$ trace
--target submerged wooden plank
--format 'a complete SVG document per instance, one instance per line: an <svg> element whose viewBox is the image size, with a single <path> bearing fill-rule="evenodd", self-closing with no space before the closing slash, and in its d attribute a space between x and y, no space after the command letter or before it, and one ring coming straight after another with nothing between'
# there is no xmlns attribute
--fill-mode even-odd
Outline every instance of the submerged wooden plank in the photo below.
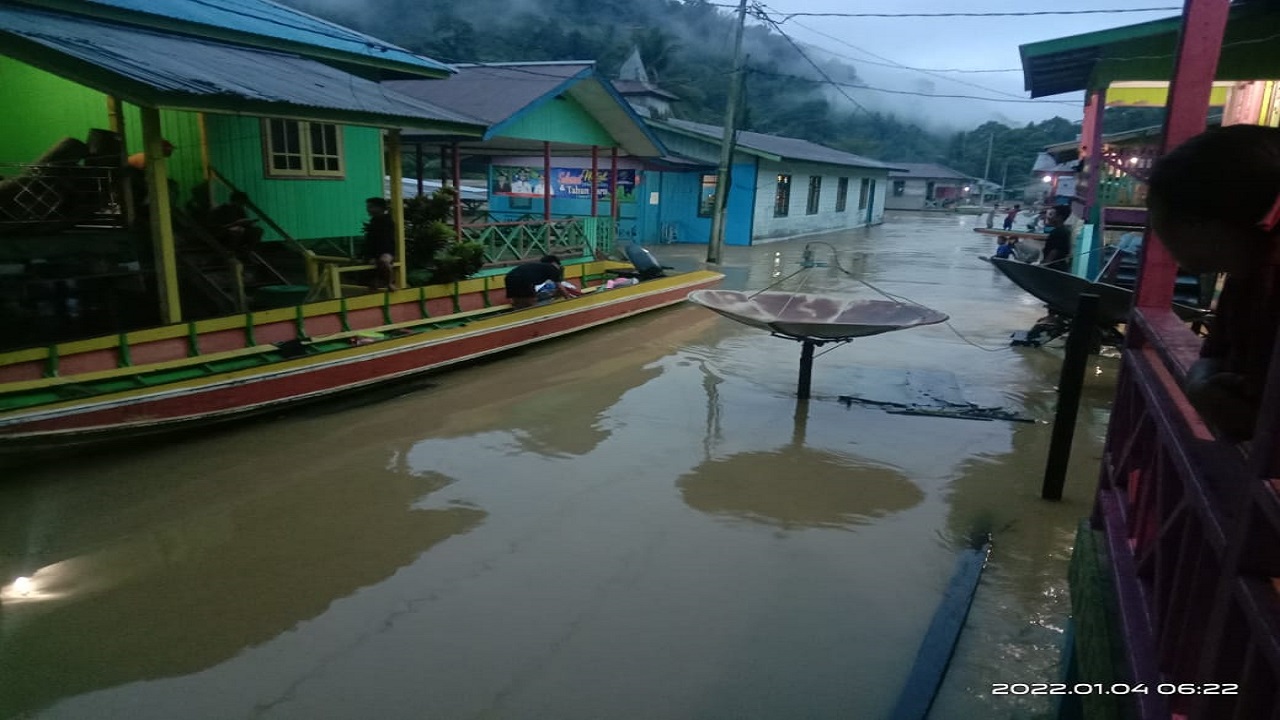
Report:
<svg viewBox="0 0 1280 720"><path fill-rule="evenodd" d="M990 551L990 536L975 539L973 546L964 550L957 561L956 570L920 647L914 664L891 716L895 720L922 720L926 718L947 671Z"/></svg>

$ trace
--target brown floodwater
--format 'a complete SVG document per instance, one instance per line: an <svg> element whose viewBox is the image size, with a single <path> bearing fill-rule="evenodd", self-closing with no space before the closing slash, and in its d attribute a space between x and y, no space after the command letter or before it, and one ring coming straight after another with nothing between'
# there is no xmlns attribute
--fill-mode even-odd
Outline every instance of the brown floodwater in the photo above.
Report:
<svg viewBox="0 0 1280 720"><path fill-rule="evenodd" d="M1028 328L1043 308L975 256L993 250L968 217L893 215L880 227L725 251L726 288L757 290L798 271L806 242L835 244L841 265L880 288L948 313L952 321L825 347L814 368L812 400L794 400L799 346L686 304L379 393L363 402L332 404L209 432L7 469L0 488L0 718L253 718L614 719L881 718L892 708L966 540L975 530L992 532L992 553L932 718L1047 718L1054 708L1046 698L991 696L992 682L1056 681L1069 608L1066 574L1075 528L1090 509L1116 367L1114 359L1092 359L1063 502L1039 500L1062 350L1007 347L1009 332ZM1032 423L902 415L838 398L859 393L856 377L908 377L951 372L970 400L1023 413ZM831 265L831 249L815 246L821 266L787 279L781 289L882 298ZM692 268L706 252L701 246L654 247L667 264Z"/></svg>

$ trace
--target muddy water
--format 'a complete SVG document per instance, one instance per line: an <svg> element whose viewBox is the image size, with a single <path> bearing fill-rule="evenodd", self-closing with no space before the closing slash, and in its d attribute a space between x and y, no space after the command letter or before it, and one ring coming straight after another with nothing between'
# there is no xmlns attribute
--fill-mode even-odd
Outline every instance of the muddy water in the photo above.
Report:
<svg viewBox="0 0 1280 720"><path fill-rule="evenodd" d="M872 229L815 238L838 246L840 263L876 286L951 314L952 323L860 340L819 357L811 402L798 406L794 398L798 346L691 306L674 308L396 389L358 406L332 406L208 434L10 471L0 487L0 718L691 718L881 718L892 708L966 537L977 528L993 532L994 548L956 656L931 717L1048 717L1053 707L1043 698L992 697L991 683L1054 680L1068 612L1066 567L1076 523L1089 509L1115 366L1101 359L1091 371L1064 502L1038 500L1050 425L897 415L841 402L859 369L949 371L972 398L1048 421L1061 351L1005 347L1008 331L1029 327L1041 308L977 258L991 242L971 232L973 218L904 216ZM806 239L726 251L726 287L758 289L797 271ZM830 266L787 279L784 287L880 297ZM663 247L656 252L673 266L696 265L704 248ZM25 596L6 584L30 576Z"/></svg>

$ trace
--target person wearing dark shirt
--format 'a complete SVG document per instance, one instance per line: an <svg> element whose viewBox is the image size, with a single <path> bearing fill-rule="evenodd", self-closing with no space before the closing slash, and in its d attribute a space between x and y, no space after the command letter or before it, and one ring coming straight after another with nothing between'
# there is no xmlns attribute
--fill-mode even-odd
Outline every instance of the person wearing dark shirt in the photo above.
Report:
<svg viewBox="0 0 1280 720"><path fill-rule="evenodd" d="M1021 210L1020 204L1015 204L1007 213L1003 221L1003 229L1007 231L1013 230L1012 229L1017 216Z"/></svg>
<svg viewBox="0 0 1280 720"><path fill-rule="evenodd" d="M1181 268L1192 273L1227 273L1227 277L1198 360L1191 367L1184 382L1188 398L1204 420L1227 439L1238 441L1252 437L1280 321L1280 186L1280 129L1249 125L1231 125L1210 130L1190 139L1157 160L1150 175L1148 201L1151 227Z"/></svg>
<svg viewBox="0 0 1280 720"><path fill-rule="evenodd" d="M554 296L567 298L572 296L562 284L563 270L559 258L552 255L545 255L537 262L523 263L510 270L505 277L506 294L513 309L532 307L538 300L538 286L549 281L555 284Z"/></svg>
<svg viewBox="0 0 1280 720"><path fill-rule="evenodd" d="M1065 271L1068 269L1071 252L1072 237L1070 229L1066 222L1067 219L1060 208L1054 208L1049 211L1047 218L1052 225L1045 242L1041 264Z"/></svg>
<svg viewBox="0 0 1280 720"><path fill-rule="evenodd" d="M396 290L393 280L393 266L396 248L396 230L395 225L389 214L387 201L380 197L373 197L366 200L366 210L370 219L364 224L364 254L366 259L375 266L373 290L385 289Z"/></svg>
<svg viewBox="0 0 1280 720"><path fill-rule="evenodd" d="M231 194L226 202L212 209L209 215L209 224L216 239L229 250L243 257L256 250L263 236L263 230L257 226L257 219L249 217L246 211L248 197L244 192L236 191Z"/></svg>

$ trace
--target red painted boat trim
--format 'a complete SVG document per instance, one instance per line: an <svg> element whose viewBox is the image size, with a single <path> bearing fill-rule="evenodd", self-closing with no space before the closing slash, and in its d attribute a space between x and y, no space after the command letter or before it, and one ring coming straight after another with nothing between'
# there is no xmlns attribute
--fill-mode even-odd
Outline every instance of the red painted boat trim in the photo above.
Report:
<svg viewBox="0 0 1280 720"><path fill-rule="evenodd" d="M166 389L160 386L154 393L107 396L72 407L36 409L0 421L0 449L85 442L130 431L153 432L188 424L224 420L417 374L575 332L643 312L683 302L689 292L719 283L719 275L699 282L683 284L648 293L625 296L613 302L584 305L566 301L563 311L522 321L514 315L511 323L444 338L423 337L420 341L397 345L394 340L375 343L356 355L340 350L331 362L316 363L315 358L279 363L246 376L242 372L209 384Z"/></svg>

